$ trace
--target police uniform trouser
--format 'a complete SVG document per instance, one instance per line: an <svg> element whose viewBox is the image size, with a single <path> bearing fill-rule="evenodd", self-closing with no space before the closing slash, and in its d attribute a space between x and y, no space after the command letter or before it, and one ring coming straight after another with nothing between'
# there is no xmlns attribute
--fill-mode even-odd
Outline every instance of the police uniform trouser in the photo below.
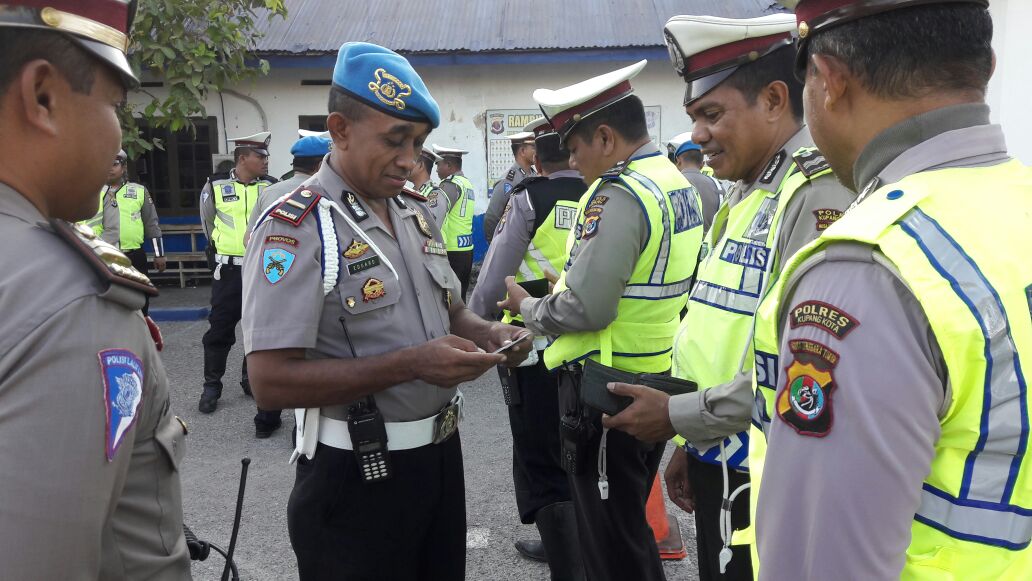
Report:
<svg viewBox="0 0 1032 581"><path fill-rule="evenodd" d="M145 275L149 276L148 259L145 251L142 247L140 248L124 251L124 253L130 260L133 267L137 270ZM145 296L145 303L142 311L145 316L149 314L149 296Z"/></svg>
<svg viewBox="0 0 1032 581"><path fill-rule="evenodd" d="M569 484L560 460L559 415L557 384L557 376L548 372L540 359L536 365L516 368L499 367L498 371L520 395L520 403L509 407L508 411L513 439L513 473L516 501L522 524L532 524L539 509L552 504L571 500Z"/></svg>
<svg viewBox="0 0 1032 581"><path fill-rule="evenodd" d="M389 480L368 484L361 480L354 453L319 444L313 459L298 458L295 484L288 503L288 527L292 548L297 556L300 581L346 580L351 581L462 581L465 574L466 525L464 478L460 439L457 433L441 444L390 453L393 475Z"/></svg>
<svg viewBox="0 0 1032 581"><path fill-rule="evenodd" d="M219 280L212 280L212 287L210 311L208 319L210 326L202 339L205 352L205 387L221 390L221 378L224 372L228 355L235 342L235 328L241 317L242 286L241 279L241 266L226 264L221 266ZM242 381L247 381L246 362L245 357L242 368ZM214 385L210 385L209 373L214 373L215 377ZM208 359L217 359L213 365ZM206 369L213 366L213 370Z"/></svg>
<svg viewBox="0 0 1032 581"><path fill-rule="evenodd" d="M578 395L581 372L563 368L559 375L559 407L564 415L579 414L592 424L594 431L586 447L588 457L577 460L587 467L581 475L568 475L577 517L582 557L587 577L593 581L648 581L666 579L653 533L646 520L645 505L665 448L665 443L654 444L642 442L619 430L609 430L607 437L607 474L609 486L608 500L601 500L597 462L602 431L601 412L580 406Z"/></svg>
<svg viewBox="0 0 1032 581"><path fill-rule="evenodd" d="M464 302L466 299L473 262L473 250L467 251L451 251L447 252L449 262L452 269L460 281L462 298Z"/></svg>
<svg viewBox="0 0 1032 581"><path fill-rule="evenodd" d="M688 453L688 474L695 500L694 512L700 581L719 580L751 581L753 578L749 545L730 546L733 556L724 575L720 575L719 554L723 547L719 526L720 512L723 499L723 476L721 466L700 461ZM745 529L749 523L749 499L747 491L742 491L733 503L731 516L733 529ZM729 493L749 481L749 474L729 469Z"/></svg>

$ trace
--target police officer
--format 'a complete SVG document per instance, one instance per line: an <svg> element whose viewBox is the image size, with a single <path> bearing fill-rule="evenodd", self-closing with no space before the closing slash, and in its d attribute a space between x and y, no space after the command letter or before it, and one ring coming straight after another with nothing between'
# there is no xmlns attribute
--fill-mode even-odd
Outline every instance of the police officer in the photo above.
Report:
<svg viewBox="0 0 1032 581"><path fill-rule="evenodd" d="M443 147L433 144L433 151L442 158L437 163L437 174L441 181L439 186L444 193L447 206L445 219L441 227L445 240L449 261L460 282L463 301L467 293L473 260L473 231L472 226L475 208L475 192L471 181L462 174L462 156L468 154L468 151Z"/></svg>
<svg viewBox="0 0 1032 581"><path fill-rule="evenodd" d="M530 558L547 559L554 580L584 579L577 537L577 527L568 482L560 463L559 414L556 376L548 371L538 353L523 366L515 368L498 367L505 390L513 439L513 472L517 505L523 524L536 524L542 541L521 540L516 543L517 550ZM517 282L538 286L538 297L547 294L549 286L557 281L567 257L566 242L577 218L577 205L586 188L582 176L569 166L569 151L561 146L559 136L543 117L534 126L538 164L543 176L528 178L515 187L484 261L479 280L470 300L470 309L482 317L493 320L500 314L497 303L505 297L505 277L515 275ZM522 326L522 318L505 313L502 321ZM537 342L536 351L543 350L548 341L543 336Z"/></svg>
<svg viewBox="0 0 1032 581"><path fill-rule="evenodd" d="M795 7L800 36L798 66L806 81L807 117L814 139L842 181L859 192L858 203L816 241L793 256L757 314L757 426L751 437L760 579L847 578L882 579L1027 579L1032 561L1032 470L1030 466L1028 375L1032 358L1032 264L1024 251L1032 247L1032 170L1008 156L1001 127L992 125L984 97L993 68L992 24L987 2L897 2L801 2Z"/></svg>
<svg viewBox="0 0 1032 581"><path fill-rule="evenodd" d="M703 391L673 397L645 388L627 388L643 401L612 419L611 426L645 439L664 439L678 432L693 445L676 452L665 476L674 502L695 513L700 579L751 579L747 546L730 547L724 506L734 491L749 482L746 433L751 405L751 334L756 304L792 254L827 228L855 198L855 194L840 185L812 143L808 130L802 124L802 84L794 78L791 33L796 25L791 15L782 14L742 20L695 16L675 16L664 28L679 72L689 83L685 109L694 121L693 140L710 153L716 176L737 181L726 204L721 208L707 237L708 254L702 262L674 346L674 374L697 383ZM732 525L740 530L748 526L748 495L739 491L731 508ZM754 51L761 55L753 61L748 55Z"/></svg>
<svg viewBox="0 0 1032 581"><path fill-rule="evenodd" d="M293 156L291 177L267 187L261 191L248 219L248 227L244 239L248 239L251 231L262 214L266 210L280 198L293 191L318 171L322 164L324 156L330 151L331 141L327 133L303 135L293 144L290 151ZM254 418L256 438L262 439L269 438L275 430L281 426L281 410L265 410L258 408Z"/></svg>
<svg viewBox="0 0 1032 581"><path fill-rule="evenodd" d="M151 196L143 185L128 181L126 173L127 156L124 150L120 150L108 173L107 183L100 191L99 207L96 215L85 223L104 241L122 250L129 258L134 268L144 274L148 274L148 260L144 244L147 239L155 256L154 261L157 270L162 273L166 267L162 237L157 213ZM145 316L148 312L149 296L142 310Z"/></svg>
<svg viewBox="0 0 1032 581"><path fill-rule="evenodd" d="M326 163L302 188L271 210L255 229L245 258L244 343L252 369L256 401L264 408L298 408L297 477L288 507L288 525L301 579L464 579L466 530L461 444L456 429L461 416L461 396L453 387L505 361L515 365L525 358L531 343L523 340L504 354L486 354L527 333L526 329L484 321L464 307L439 231L431 222L419 195L400 194L427 134L439 124L439 108L407 60L386 48L364 43L343 44L332 77L328 124L335 143Z"/></svg>
<svg viewBox="0 0 1032 581"><path fill-rule="evenodd" d="M332 143L328 132L311 135L302 135L292 146L290 152L293 157L292 162L292 169L290 177L263 189L255 202L248 219L248 227L244 237L247 238L258 219L268 207L284 195L292 191L317 172L321 165L325 156L329 151Z"/></svg>
<svg viewBox="0 0 1032 581"><path fill-rule="evenodd" d="M248 220L264 189L277 181L268 174L268 147L271 137L269 131L233 140L235 167L227 174L216 174L211 176L201 191L200 200L201 222L207 236L209 249L213 249L215 265L213 276L209 329L202 338L204 349L204 386L197 408L203 413L214 413L222 391L222 381L229 353L235 341L235 327L241 317L241 284L240 275L246 241ZM241 386L246 395L251 395L246 359L242 363Z"/></svg>
<svg viewBox="0 0 1032 581"><path fill-rule="evenodd" d="M645 521L645 505L664 447L601 428L601 413L580 403L581 367L586 358L628 372L666 373L670 367L670 349L703 237L701 209L697 192L649 139L642 102L632 92L630 81L646 65L646 61L556 91L538 89L533 96L568 148L574 165L591 185L580 202L569 258L551 296L534 299L510 278L504 307L523 316L526 327L538 334L559 336L544 352L546 367L560 370L560 406L566 464L577 514L583 559L589 579L662 579L664 575L652 530Z"/></svg>
<svg viewBox="0 0 1032 581"><path fill-rule="evenodd" d="M189 560L184 537L178 467L185 451L185 429L170 410L168 382L158 351L158 328L141 314L145 296L157 292L121 251L73 222L91 217L97 210L97 196L122 140L116 112L128 89L138 85L125 55L135 4L86 1L60 4L60 10L31 2L7 1L0 4L0 169L0 238L2 245L0 291L4 316L0 325L0 467L0 558L4 579L149 579L165 581L190 579Z"/></svg>
<svg viewBox="0 0 1032 581"><path fill-rule="evenodd" d="M713 218L721 202L726 195L723 185L713 177L702 172L704 165L704 157L700 146L691 140L691 133L676 136L668 145L668 152L671 160L699 193L702 204L705 231L709 231Z"/></svg>
<svg viewBox="0 0 1032 581"><path fill-rule="evenodd" d="M488 242L492 241L497 225L510 198L512 190L525 179L537 175L534 167L536 154L535 133L524 127L523 131L507 136L511 144L514 162L504 177L493 185L489 194L489 204L484 216L483 228L485 236Z"/></svg>
<svg viewBox="0 0 1032 581"><path fill-rule="evenodd" d="M421 150L419 157L409 177L409 181L413 184L415 191L427 199L426 204L430 211L435 223L441 228L450 207L450 202L446 196L442 198L443 191L431 181L431 174L435 164L443 159L431 150L424 146Z"/></svg>

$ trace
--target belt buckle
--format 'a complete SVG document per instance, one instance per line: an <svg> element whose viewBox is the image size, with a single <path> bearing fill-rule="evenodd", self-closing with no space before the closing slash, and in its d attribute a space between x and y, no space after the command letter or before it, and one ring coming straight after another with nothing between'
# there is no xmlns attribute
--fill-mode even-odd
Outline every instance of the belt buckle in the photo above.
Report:
<svg viewBox="0 0 1032 581"><path fill-rule="evenodd" d="M459 405L456 403L450 403L437 415L434 421L433 437L432 444L438 444L443 443L453 435L457 430L459 418Z"/></svg>

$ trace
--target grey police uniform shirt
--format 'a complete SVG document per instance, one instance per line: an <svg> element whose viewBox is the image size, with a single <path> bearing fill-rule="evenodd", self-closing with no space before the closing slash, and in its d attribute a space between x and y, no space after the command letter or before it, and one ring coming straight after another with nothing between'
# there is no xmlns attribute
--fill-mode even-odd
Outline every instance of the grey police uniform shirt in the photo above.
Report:
<svg viewBox="0 0 1032 581"><path fill-rule="evenodd" d="M353 220L382 251L382 255L371 247L354 260L342 256L353 242L366 243L335 211L332 219L337 232L340 270L337 285L324 295L322 243L317 219L310 215L297 227L269 216L254 229L244 260L242 328L246 353L266 350L304 348L307 358L352 358L352 348L357 357L375 356L424 343L450 333L447 295L459 297L459 284L445 256L425 252L425 243L431 239L420 230L417 218L424 205L403 196L387 201L394 237L360 197L355 195L356 212L369 216L360 221L350 212L344 191L353 191L331 167L329 159L305 185L316 185ZM416 379L376 393L375 399L387 422L420 420L434 415L455 396L456 389L443 389ZM266 250L291 252L295 257L281 278L274 283L265 275L264 256ZM341 420L346 419L347 405L323 406L322 415ZM382 282L384 294L378 297L362 290L371 278ZM439 229L425 215L433 240L444 245ZM388 268L388 260L398 272L396 278ZM342 326L341 316L346 320L347 336Z"/></svg>
<svg viewBox="0 0 1032 581"><path fill-rule="evenodd" d="M800 276L796 286L787 290L783 312L805 300L821 300L848 314L860 323L842 339L809 325L791 329L781 324L780 353L789 355L788 341L802 339L821 342L840 355L835 369L834 424L824 438L804 437L778 418L772 421L757 512L757 539L761 560L760 579L899 579L924 478L929 473L942 418L950 401L947 373L939 345L916 298L890 270L873 260L871 248L857 243L829 244L824 260ZM972 167L994 165L1009 160L1001 127L989 124L989 111L986 105L960 105L916 116L884 131L867 145L855 164L854 176L862 204L863 193L919 172L950 167ZM820 547L800 548L800 539L821 539ZM780 372L777 390L784 389L785 374ZM805 502L799 502L802 483L805 487Z"/></svg>
<svg viewBox="0 0 1032 581"><path fill-rule="evenodd" d="M477 284L470 299L468 306L473 312L485 319L495 320L501 311L496 304L506 297L505 277L514 275L519 269L533 236L533 229L537 213L531 202L527 191L523 190L511 196L509 210L503 214L504 219L489 248L479 275ZM580 174L575 170L562 170L548 174L548 179L571 178L581 178Z"/></svg>
<svg viewBox="0 0 1032 581"><path fill-rule="evenodd" d="M723 188L717 180L702 173L701 171L693 169L685 169L680 172L698 192L701 200L704 225L704 231L708 232L711 226L713 218L717 211L724 195Z"/></svg>
<svg viewBox="0 0 1032 581"><path fill-rule="evenodd" d="M669 418L676 432L699 449L707 449L720 443L724 438L749 428L753 402L751 366L748 371L740 373L727 383L671 398L669 404ZM779 269L798 250L819 236L821 223L817 217L817 210L826 209L845 211L856 198L856 193L841 185L832 173L814 179L801 186L789 202L783 213L780 231L776 240L775 269ZM792 154L802 147L812 147L813 143L807 128L803 127L768 162L759 179L752 183L736 182L725 203L732 207L748 197L756 189L770 190L780 184L792 164ZM701 329L683 331L706 333ZM718 238L723 235L723 229L716 233Z"/></svg>
<svg viewBox="0 0 1032 581"><path fill-rule="evenodd" d="M493 238L498 224L509 200L512 189L528 177L532 177L537 175L533 169L526 171L515 162L507 171L506 175L494 185L491 191L488 207L485 213L483 226L486 239L490 242Z"/></svg>
<svg viewBox="0 0 1032 581"><path fill-rule="evenodd" d="M103 211L101 240L120 248L120 235L121 223L120 212L115 201L115 195L122 186L114 187L106 187L103 200ZM143 191L144 201L141 210L141 217L144 227L144 238L142 247L146 249L149 240L162 238L162 233L159 223L159 218L152 197L143 185L132 183L130 184Z"/></svg>
<svg viewBox="0 0 1032 581"><path fill-rule="evenodd" d="M280 198L287 194L292 192L310 178L311 174L295 170L294 175L288 179L269 186L262 190L253 208L248 220L248 233L252 230L258 219Z"/></svg>
<svg viewBox="0 0 1032 581"><path fill-rule="evenodd" d="M0 308L5 315L0 327L0 472L4 478L0 491L0 577L7 579L113 580L131 579L180 580L190 578L190 565L183 534L179 466L185 452L185 430L171 412L166 372L141 312L144 295L102 280L81 255L55 234L38 210L25 198L6 185L0 183L0 231L6 251L0 261L5 275L0 282ZM116 388L129 399L112 403L121 410L110 417L133 417L117 440L110 440L108 393ZM123 361L136 357L142 377L111 365L104 352ZM132 414L135 388L143 394Z"/></svg>
<svg viewBox="0 0 1032 581"><path fill-rule="evenodd" d="M525 326L537 335L554 335L582 331L597 331L605 328L616 319L618 303L648 240L648 219L634 195L621 186L608 182L599 186L598 193L608 197L597 223L597 235L582 241L574 248L566 275L567 290L541 298L526 298L519 304ZM636 150L629 158L658 153L659 149L651 142Z"/></svg>

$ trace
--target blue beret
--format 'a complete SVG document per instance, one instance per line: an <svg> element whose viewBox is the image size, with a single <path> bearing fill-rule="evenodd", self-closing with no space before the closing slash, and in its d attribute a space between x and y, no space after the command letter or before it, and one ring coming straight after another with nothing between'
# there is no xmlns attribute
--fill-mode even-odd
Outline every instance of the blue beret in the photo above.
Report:
<svg viewBox="0 0 1032 581"><path fill-rule="evenodd" d="M409 121L428 122L434 129L440 124L440 110L423 81L405 58L391 50L374 44L359 42L348 42L340 47L332 78L333 84L344 92L366 104L389 115Z"/></svg>
<svg viewBox="0 0 1032 581"><path fill-rule="evenodd" d="M330 151L331 141L329 138L316 136L307 136L297 140L291 148L290 153L295 157L323 157Z"/></svg>
<svg viewBox="0 0 1032 581"><path fill-rule="evenodd" d="M681 144L677 149L674 157L677 157L684 153L688 151L697 150L701 150L701 146L689 140Z"/></svg>

